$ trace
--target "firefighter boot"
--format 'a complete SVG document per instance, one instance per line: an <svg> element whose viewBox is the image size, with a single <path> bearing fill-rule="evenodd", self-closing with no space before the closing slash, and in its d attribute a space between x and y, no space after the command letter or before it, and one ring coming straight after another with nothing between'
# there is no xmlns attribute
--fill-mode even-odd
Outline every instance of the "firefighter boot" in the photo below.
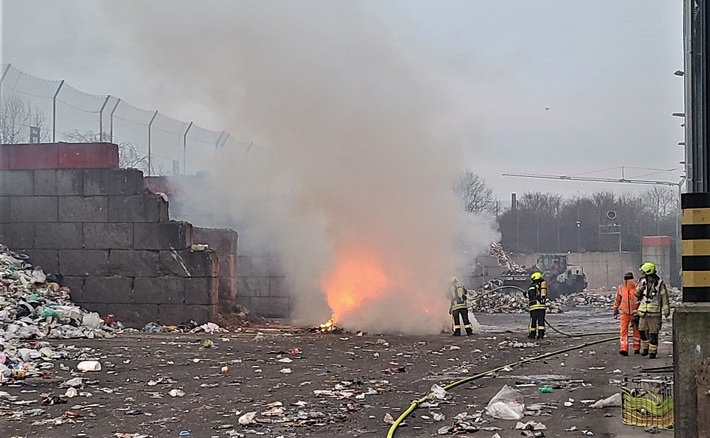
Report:
<svg viewBox="0 0 710 438"><path fill-rule="evenodd" d="M641 353L642 356L647 356L649 354L649 350L646 348L645 347Z"/></svg>

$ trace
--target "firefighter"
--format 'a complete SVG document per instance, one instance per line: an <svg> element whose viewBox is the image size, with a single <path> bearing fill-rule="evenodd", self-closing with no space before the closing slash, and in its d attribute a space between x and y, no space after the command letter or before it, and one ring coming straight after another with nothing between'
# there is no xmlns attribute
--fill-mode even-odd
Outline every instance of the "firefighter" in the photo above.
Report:
<svg viewBox="0 0 710 438"><path fill-rule="evenodd" d="M531 339L543 339L545 332L545 316L546 310L547 284L540 272L535 272L530 275L531 283L527 293L530 317L530 321L528 337Z"/></svg>
<svg viewBox="0 0 710 438"><path fill-rule="evenodd" d="M638 314L639 316L639 328L642 350L641 356L648 355L651 359L656 358L658 349L658 336L662 325L661 312L668 319L670 315L670 307L666 285L657 274L655 265L649 262L645 262L639 267L643 275L636 288L635 296L639 302Z"/></svg>
<svg viewBox="0 0 710 438"><path fill-rule="evenodd" d="M619 353L623 356L628 356L628 346L629 324L633 325L632 328L633 339L632 343L634 354L640 354L640 340L638 326L638 317L636 314L639 304L635 296L635 292L637 284L634 280L634 276L632 272L628 272L623 276L624 282L617 288L613 310L614 317L620 319L620 346Z"/></svg>
<svg viewBox="0 0 710 438"><path fill-rule="evenodd" d="M454 336L461 336L461 323L469 336L473 334L472 324L470 322L468 315L467 291L463 284L455 277L452 277L448 296L450 300L450 304L449 313L452 317L453 322L452 327Z"/></svg>

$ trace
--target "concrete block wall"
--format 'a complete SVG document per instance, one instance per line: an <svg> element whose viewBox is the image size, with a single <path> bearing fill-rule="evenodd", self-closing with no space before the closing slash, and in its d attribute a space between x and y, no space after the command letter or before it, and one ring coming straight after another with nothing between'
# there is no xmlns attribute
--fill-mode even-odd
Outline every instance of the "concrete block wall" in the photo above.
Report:
<svg viewBox="0 0 710 438"><path fill-rule="evenodd" d="M220 262L220 310L224 311L224 307L230 305L227 296L231 296L231 284L233 280L236 288L236 303L245 307L253 314L269 318L287 318L291 315L292 300L288 284L288 279L282 269L280 257L269 254L269 249L264 247L264 242L258 242L258 253L254 249L257 245L244 244L244 236L249 237L245 231L240 229L239 255L235 252L222 253L220 245L213 245L214 239L228 238L217 235L203 234L203 229L195 228L195 243L208 243L211 248L216 248L219 258L223 261L223 256L234 257L233 276L222 273L225 265L232 262ZM166 193L170 200L170 215L176 219L187 220L202 227L216 227L233 226L233 219L224 216L223 212L201 208L193 208L194 203L187 199L181 189L184 186L190 186L192 191L210 192L209 174L196 176L150 177L145 179L146 187L156 192ZM228 303L222 306L223 299Z"/></svg>
<svg viewBox="0 0 710 438"><path fill-rule="evenodd" d="M219 312L225 315L231 313L237 303L238 295L238 235L236 231L228 229L217 229L193 227L193 241L197 244L207 244L211 250L215 252L218 260L218 292Z"/></svg>
<svg viewBox="0 0 710 438"><path fill-rule="evenodd" d="M28 160L8 159L22 154L16 149L27 145L1 145L2 165L12 170L0 170L0 241L16 251L28 254L33 264L40 266L46 273L61 273L72 292L72 298L76 303L101 314L112 313L128 326L140 326L152 321L164 324L177 324L191 319L202 322L218 319L219 287L219 260L216 252L212 250L194 252L190 250L193 240L193 229L190 223L169 220L168 203L162 196L144 189L143 176L139 170L110 168L114 160L113 155L104 163L100 155L95 169L16 169L12 166L27 167ZM50 154L61 153L64 149L49 145ZM45 157L36 160L49 166L56 163ZM78 163L86 163L79 152L73 155Z"/></svg>

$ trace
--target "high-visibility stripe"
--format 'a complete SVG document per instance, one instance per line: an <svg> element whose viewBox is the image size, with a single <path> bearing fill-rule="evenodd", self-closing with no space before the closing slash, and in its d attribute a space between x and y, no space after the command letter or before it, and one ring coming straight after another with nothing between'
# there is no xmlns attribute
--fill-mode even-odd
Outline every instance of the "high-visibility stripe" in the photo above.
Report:
<svg viewBox="0 0 710 438"><path fill-rule="evenodd" d="M697 225L706 224L710 224L710 207L706 207L704 208L693 208L683 209L681 213L681 224L687 225L690 224Z"/></svg>
<svg viewBox="0 0 710 438"><path fill-rule="evenodd" d="M681 245L682 267L682 286L684 302L710 302L710 193L688 193L681 195L681 223L682 241Z"/></svg>
<svg viewBox="0 0 710 438"><path fill-rule="evenodd" d="M710 271L692 271L688 270L683 272L682 277L682 285L685 289L685 287L710 287Z"/></svg>
<svg viewBox="0 0 710 438"><path fill-rule="evenodd" d="M697 239L693 240L682 240L682 252L683 256L710 256L710 239Z"/></svg>

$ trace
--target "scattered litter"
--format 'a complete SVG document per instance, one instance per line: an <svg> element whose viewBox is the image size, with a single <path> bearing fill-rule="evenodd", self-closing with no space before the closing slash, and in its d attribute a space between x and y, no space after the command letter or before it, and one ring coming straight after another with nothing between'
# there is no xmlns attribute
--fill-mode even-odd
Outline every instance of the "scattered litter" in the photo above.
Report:
<svg viewBox="0 0 710 438"><path fill-rule="evenodd" d="M185 394L185 392L181 390L177 389L171 389L168 394L173 397L183 397Z"/></svg>
<svg viewBox="0 0 710 438"><path fill-rule="evenodd" d="M96 361L82 361L77 365L77 369L80 371L85 372L100 371L102 368L100 362Z"/></svg>
<svg viewBox="0 0 710 438"><path fill-rule="evenodd" d="M539 422L531 421L525 422L527 423L517 422L517 423L515 427L516 430L546 430L547 428L543 423Z"/></svg>

